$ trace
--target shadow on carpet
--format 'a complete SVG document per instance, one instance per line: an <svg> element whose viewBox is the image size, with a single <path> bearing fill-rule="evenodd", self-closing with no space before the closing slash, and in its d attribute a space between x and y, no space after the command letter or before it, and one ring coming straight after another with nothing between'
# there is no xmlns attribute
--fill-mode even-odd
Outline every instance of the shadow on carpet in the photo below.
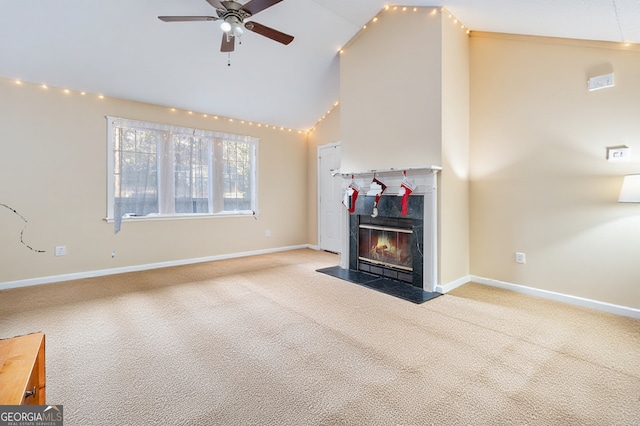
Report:
<svg viewBox="0 0 640 426"><path fill-rule="evenodd" d="M364 286L417 304L420 304L442 295L441 293L433 292L426 292L419 288L406 283L401 282L358 271L351 270L342 268L338 266L317 269L317 272L323 273L349 282Z"/></svg>

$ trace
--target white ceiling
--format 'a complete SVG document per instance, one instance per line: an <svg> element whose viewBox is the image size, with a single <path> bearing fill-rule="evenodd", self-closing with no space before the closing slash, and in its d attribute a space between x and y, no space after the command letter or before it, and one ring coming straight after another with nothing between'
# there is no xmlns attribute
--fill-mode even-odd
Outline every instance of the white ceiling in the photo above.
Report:
<svg viewBox="0 0 640 426"><path fill-rule="evenodd" d="M0 0L0 77L14 79L178 108L297 129L309 129L339 98L338 49L346 43L389 2L384 0L285 0L249 18L296 37L287 47L248 31L230 57L220 52L221 31L217 22L164 23L156 18L160 15L215 15L215 10L204 0ZM640 43L640 0L408 0L397 4L412 6L444 6L471 30L621 42Z"/></svg>

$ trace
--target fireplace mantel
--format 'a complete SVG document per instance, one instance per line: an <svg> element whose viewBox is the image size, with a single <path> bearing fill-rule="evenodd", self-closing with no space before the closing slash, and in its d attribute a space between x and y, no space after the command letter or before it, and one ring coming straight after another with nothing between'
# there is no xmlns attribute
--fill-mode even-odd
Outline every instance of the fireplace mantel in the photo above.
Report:
<svg viewBox="0 0 640 426"><path fill-rule="evenodd" d="M435 175L443 169L438 166L424 166L420 167L394 168L387 169L362 171L360 172L349 172L333 171L333 177L340 176L343 180L343 190L353 181L365 191L368 190L372 180L375 177L384 182L387 186L386 194L396 193L399 191L401 183L405 176L411 182L415 185L414 194L421 195L433 191L432 183L435 186Z"/></svg>
<svg viewBox="0 0 640 426"><path fill-rule="evenodd" d="M438 284L437 253L437 228L438 224L437 203L437 173L443 169L438 166L426 166L422 167L395 168L380 170L370 170L362 172L345 172L337 171L333 173L334 178L342 178L342 188L344 192L352 184L356 184L360 189L361 198L357 204L361 204L369 191L374 177L386 185L386 189L381 197L397 197L402 183L406 179L414 189L409 197L416 196L424 197L423 207L424 231L423 235L424 261L422 287L424 291L434 292ZM351 214L345 208L343 213L342 230L342 249L340 259L340 268L349 269L349 257L351 241L349 234Z"/></svg>

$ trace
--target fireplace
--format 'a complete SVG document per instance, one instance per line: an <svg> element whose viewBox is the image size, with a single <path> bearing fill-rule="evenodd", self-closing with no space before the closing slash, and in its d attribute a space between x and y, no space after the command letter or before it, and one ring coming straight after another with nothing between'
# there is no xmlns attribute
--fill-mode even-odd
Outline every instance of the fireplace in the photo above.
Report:
<svg viewBox="0 0 640 426"><path fill-rule="evenodd" d="M424 261L423 238L423 196L413 196L409 203L409 213L405 216L401 215L400 197L394 196L382 196L378 203L378 214L375 218L370 214L362 214L372 211L375 197L362 197L356 204L356 214L351 215L349 230L351 240L349 269L361 271L382 277L404 282L423 289L423 265Z"/></svg>
<svg viewBox="0 0 640 426"><path fill-rule="evenodd" d="M343 247L340 260L340 267L347 270L361 272L405 283L426 291L434 292L437 284L437 215L436 202L437 198L436 173L441 169L434 166L414 169L375 171L357 173L341 174L344 189L353 184L359 187L361 192L354 202L353 211L345 212ZM403 197L398 196L401 183L408 178L415 188L403 205ZM382 195L377 197L366 191L372 187L372 179L377 179L388 186Z"/></svg>

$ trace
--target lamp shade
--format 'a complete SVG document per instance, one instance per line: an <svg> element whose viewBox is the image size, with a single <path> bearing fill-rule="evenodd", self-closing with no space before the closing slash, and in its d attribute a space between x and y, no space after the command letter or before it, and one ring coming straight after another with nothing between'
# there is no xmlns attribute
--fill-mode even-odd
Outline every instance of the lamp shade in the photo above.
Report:
<svg viewBox="0 0 640 426"><path fill-rule="evenodd" d="M634 174L630 175L625 175L623 183L619 197L618 202L633 203L640 203L640 174Z"/></svg>

